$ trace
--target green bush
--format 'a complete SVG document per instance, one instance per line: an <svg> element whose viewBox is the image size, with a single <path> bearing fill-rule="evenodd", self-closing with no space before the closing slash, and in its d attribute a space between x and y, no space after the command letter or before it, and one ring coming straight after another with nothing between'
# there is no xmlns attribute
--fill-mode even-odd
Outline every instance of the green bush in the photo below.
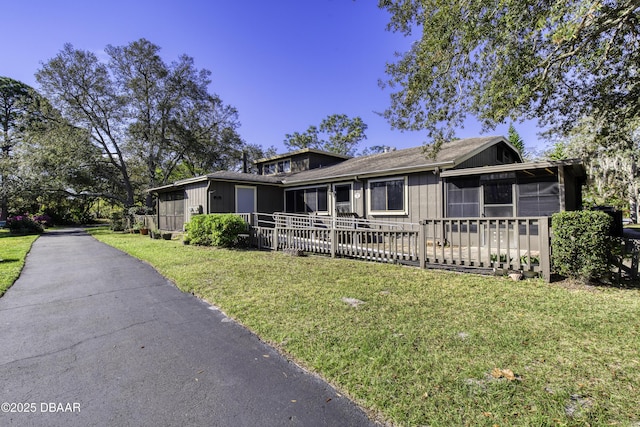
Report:
<svg viewBox="0 0 640 427"><path fill-rule="evenodd" d="M206 215L196 215L185 226L187 234L185 240L194 245L229 247L233 246L237 241L238 235L246 232L247 227L245 222L240 216L232 214L208 214Z"/></svg>
<svg viewBox="0 0 640 427"><path fill-rule="evenodd" d="M555 271L559 274L568 277L587 281L606 278L610 275L612 266L612 255L615 249L615 239L610 234L613 219L606 213L599 211L574 211L557 213L552 216L552 264Z"/></svg>
<svg viewBox="0 0 640 427"><path fill-rule="evenodd" d="M125 227L125 219L122 211L114 211L111 215L110 229L113 231L124 231Z"/></svg>

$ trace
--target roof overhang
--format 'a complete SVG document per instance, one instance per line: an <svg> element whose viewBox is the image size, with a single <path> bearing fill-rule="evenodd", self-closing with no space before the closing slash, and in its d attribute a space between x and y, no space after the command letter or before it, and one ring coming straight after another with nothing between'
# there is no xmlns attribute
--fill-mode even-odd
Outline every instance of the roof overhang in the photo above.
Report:
<svg viewBox="0 0 640 427"><path fill-rule="evenodd" d="M315 184L322 183L326 184L339 181L356 180L381 177L382 176L389 176L430 171L434 171L438 169L450 168L455 166L454 161L446 161L425 165L386 169L384 170L370 171L363 173L352 173L340 175L333 175L310 179L288 180L286 178L282 181L284 186L294 186Z"/></svg>
<svg viewBox="0 0 640 427"><path fill-rule="evenodd" d="M267 181L256 179L251 179L250 177L255 175L247 174L243 174L235 178L217 176L214 174L209 174L177 181L173 183L158 187L156 187L146 190L146 192L153 193L164 192L181 189L188 185L203 182L225 182L272 186L277 187L282 187L282 182Z"/></svg>
<svg viewBox="0 0 640 427"><path fill-rule="evenodd" d="M270 157L258 159L253 161L254 164L264 163L281 159L285 159L293 156L307 153L311 153L324 155L344 160L352 158L352 156L345 155L326 151L312 148L304 148L302 149L277 155Z"/></svg>
<svg viewBox="0 0 640 427"><path fill-rule="evenodd" d="M541 161L521 163L516 163L501 165L487 166L472 168L454 169L443 171L440 177L455 177L475 175L523 171L541 169L547 169L561 167L572 168L576 176L586 176L586 172L581 160L577 159L568 159L570 160L548 161Z"/></svg>

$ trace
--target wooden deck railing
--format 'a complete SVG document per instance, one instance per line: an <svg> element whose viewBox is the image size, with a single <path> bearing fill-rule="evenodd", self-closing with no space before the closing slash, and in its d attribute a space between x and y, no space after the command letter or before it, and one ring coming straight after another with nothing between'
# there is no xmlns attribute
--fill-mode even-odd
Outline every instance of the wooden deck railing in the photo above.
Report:
<svg viewBox="0 0 640 427"><path fill-rule="evenodd" d="M522 217L518 218L475 218L453 219L430 219L421 221L424 245L424 253L420 258L423 264L453 265L480 268L495 268L538 273L548 279L550 275L550 254L549 221L547 217Z"/></svg>
<svg viewBox="0 0 640 427"><path fill-rule="evenodd" d="M363 259L373 261L411 264L422 267L440 267L460 269L519 271L538 274L549 281L550 275L550 255L549 222L548 217L502 218L428 219L416 224L404 224L358 221L340 222L341 218L306 215L272 214L254 214L248 222L251 226L251 241L254 246L275 250L292 249L323 254Z"/></svg>

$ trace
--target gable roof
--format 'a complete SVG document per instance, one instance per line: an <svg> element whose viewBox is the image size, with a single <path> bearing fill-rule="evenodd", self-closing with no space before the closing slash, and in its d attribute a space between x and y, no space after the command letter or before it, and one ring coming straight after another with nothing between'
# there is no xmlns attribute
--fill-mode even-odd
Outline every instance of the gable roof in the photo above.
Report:
<svg viewBox="0 0 640 427"><path fill-rule="evenodd" d="M285 159L297 155L309 153L324 155L330 157L343 160L353 158L350 156L327 151L311 148L304 148L298 150L285 153L255 160L253 163L256 164L269 162L281 159Z"/></svg>
<svg viewBox="0 0 640 427"><path fill-rule="evenodd" d="M358 157L345 157L344 161L331 166L298 172L288 175L261 175L227 171L220 171L197 177L185 179L162 187L153 188L147 191L157 191L174 189L187 184L210 180L258 183L289 186L310 184L345 179L374 177L439 169L451 169L493 145L503 143L512 148L514 152L518 152L503 136L489 136L460 139L443 143L435 158L428 158L423 146ZM313 152L326 153L321 151L312 149L303 149L293 153ZM282 158L290 156L292 152L268 159Z"/></svg>
<svg viewBox="0 0 640 427"><path fill-rule="evenodd" d="M159 187L152 188L146 191L150 192L175 189L185 185L211 180L254 183L275 184L281 184L282 182L281 177L278 177L270 175L261 175L246 173L231 171L217 171L212 173L191 178L182 179L170 184Z"/></svg>
<svg viewBox="0 0 640 427"><path fill-rule="evenodd" d="M500 136L492 136L488 137L468 138L444 143L435 158L428 158L423 146L352 158L335 165L323 168L302 171L282 178L282 182L289 185L343 178L384 176L395 174L433 170L437 167L441 169L452 168L465 161L489 147L498 143L503 142L513 148L505 138Z"/></svg>

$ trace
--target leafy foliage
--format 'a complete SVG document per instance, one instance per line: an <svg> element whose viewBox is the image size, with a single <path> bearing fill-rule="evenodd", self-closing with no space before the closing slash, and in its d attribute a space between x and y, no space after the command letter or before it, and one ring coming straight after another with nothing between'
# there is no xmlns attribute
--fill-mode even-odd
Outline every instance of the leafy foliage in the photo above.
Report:
<svg viewBox="0 0 640 427"><path fill-rule="evenodd" d="M614 239L610 235L612 220L608 214L600 211L574 211L557 213L552 216L552 227L553 231L552 244L552 263L556 272L564 276L585 281L607 278L611 271L611 261L610 256L614 250Z"/></svg>
<svg viewBox="0 0 640 427"><path fill-rule="evenodd" d="M88 130L87 142L96 147L115 172L109 176L114 187L122 189L125 195L120 200L128 207L141 197L140 189L165 183L179 164L187 165L182 170L197 174L219 168L227 168L229 163L238 162L243 144L236 131L239 125L235 109L222 103L218 95L208 93L210 71L196 69L192 58L182 54L178 61L167 64L159 57L159 47L142 38L125 46L107 46L105 50L110 60L104 63L92 52L76 49L67 43L58 55L44 64L35 76L46 94L72 125ZM147 204L151 206L151 199L147 196Z"/></svg>
<svg viewBox="0 0 640 427"><path fill-rule="evenodd" d="M640 169L638 165L640 161L640 121L636 120L628 122L622 129L618 129L613 140L604 145L599 136L602 131L602 125L592 118L586 118L579 123L567 137L557 141L552 149L546 154L550 159L565 158L581 158L586 166L588 179L586 190L583 195L587 205L609 205L625 211L631 209L631 215L637 219L640 199Z"/></svg>
<svg viewBox="0 0 640 427"><path fill-rule="evenodd" d="M378 5L392 14L388 29L414 39L409 50L399 55L396 62L387 65L388 81L382 85L392 89L391 106L384 114L394 128L427 131L427 137L438 145L453 137L454 128L461 125L468 114L476 116L487 130L507 120L538 119L564 135L583 117L592 116L603 122L601 136L605 137L639 115L640 75L636 70L640 59L639 4L633 0L594 2L588 0L528 2L517 0L493 1L489 0L438 2L419 0L379 0Z"/></svg>
<svg viewBox="0 0 640 427"><path fill-rule="evenodd" d="M44 229L42 223L38 222L35 218L27 214L23 215L19 215L7 218L7 226L11 232L15 233L26 234L39 234L43 233ZM46 223L47 219L45 218L38 218Z"/></svg>
<svg viewBox="0 0 640 427"><path fill-rule="evenodd" d="M525 155L525 146L524 142L519 134L515 128L513 124L510 124L508 131L508 135L507 140L519 151L521 155Z"/></svg>
<svg viewBox="0 0 640 427"><path fill-rule="evenodd" d="M228 247L232 247L237 241L238 235L247 231L247 225L240 216L232 214L207 214L194 216L186 225L187 234L185 240L194 245Z"/></svg>
<svg viewBox="0 0 640 427"><path fill-rule="evenodd" d="M295 132L292 134L287 134L284 141L285 146L290 149L313 148L344 155L354 155L357 144L362 140L367 138L365 133L367 126L359 116L351 119L345 114L335 114L327 117L320 124L319 128L315 126L311 126L303 133ZM321 133L324 134L324 138L319 137Z"/></svg>
<svg viewBox="0 0 640 427"><path fill-rule="evenodd" d="M124 215L122 211L115 211L111 213L110 220L110 229L113 231L124 231L126 226L126 220Z"/></svg>
<svg viewBox="0 0 640 427"><path fill-rule="evenodd" d="M5 220L8 214L10 198L20 193L21 180L18 172L20 168L16 156L16 150L25 138L26 130L34 118L34 106L38 101L38 96L32 88L20 82L7 77L0 77L0 219Z"/></svg>

